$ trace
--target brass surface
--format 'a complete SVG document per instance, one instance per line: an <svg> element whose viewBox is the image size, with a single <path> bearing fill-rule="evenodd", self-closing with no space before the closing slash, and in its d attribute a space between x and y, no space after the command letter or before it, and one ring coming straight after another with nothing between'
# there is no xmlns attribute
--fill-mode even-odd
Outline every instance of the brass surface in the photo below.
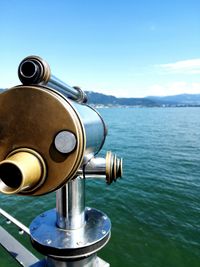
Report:
<svg viewBox="0 0 200 267"><path fill-rule="evenodd" d="M31 190L36 188L40 184L44 181L46 175L44 162L39 154L32 150L28 149L20 149L14 151L10 153L6 159L0 162L0 192L7 194L14 194L25 191L26 192L31 192Z"/></svg>
<svg viewBox="0 0 200 267"><path fill-rule="evenodd" d="M108 184L111 184L112 182L117 180L117 178L121 178L123 174L122 159L123 158L117 158L117 156L110 151L108 151L106 155L106 180Z"/></svg>
<svg viewBox="0 0 200 267"><path fill-rule="evenodd" d="M25 147L38 152L45 161L47 172L46 178L43 184L33 192L29 193L32 195L41 195L53 191L58 188L69 180L73 178L82 161L86 142L84 128L75 110L68 100L45 87L39 86L16 86L0 94L0 161L3 161L11 151ZM58 132L64 130L72 132L76 136L77 144L75 149L70 154L63 154L58 152L54 145L54 139Z"/></svg>

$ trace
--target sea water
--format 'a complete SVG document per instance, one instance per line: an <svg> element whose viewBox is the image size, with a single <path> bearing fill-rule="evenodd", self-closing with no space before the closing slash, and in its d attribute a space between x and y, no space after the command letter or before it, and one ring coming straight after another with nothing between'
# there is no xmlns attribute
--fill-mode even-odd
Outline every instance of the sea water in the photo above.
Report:
<svg viewBox="0 0 200 267"><path fill-rule="evenodd" d="M99 110L108 127L108 135L103 149L99 156L104 156L107 150L111 150L124 160L124 177L109 186L102 180L86 180L86 205L102 210L109 216L112 222L112 235L108 244L97 254L115 267L200 267L200 108L108 108ZM39 197L0 196L1 205L0 206L28 226L35 216L47 210L55 207L55 192L51 194ZM32 249L28 238L19 236L14 226L8 225L1 219L1 225L7 229L25 245ZM18 266L1 248L0 255L0 266Z"/></svg>

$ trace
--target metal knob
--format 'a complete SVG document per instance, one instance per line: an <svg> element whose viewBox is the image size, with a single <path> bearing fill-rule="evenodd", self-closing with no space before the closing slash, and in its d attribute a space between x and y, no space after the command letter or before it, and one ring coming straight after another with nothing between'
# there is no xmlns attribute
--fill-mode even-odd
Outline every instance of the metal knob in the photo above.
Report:
<svg viewBox="0 0 200 267"><path fill-rule="evenodd" d="M122 165L123 161L122 158L117 158L116 154L114 154L110 151L108 151L106 155L106 180L108 184L111 184L112 182L118 180L116 179L122 177L123 173L123 169Z"/></svg>

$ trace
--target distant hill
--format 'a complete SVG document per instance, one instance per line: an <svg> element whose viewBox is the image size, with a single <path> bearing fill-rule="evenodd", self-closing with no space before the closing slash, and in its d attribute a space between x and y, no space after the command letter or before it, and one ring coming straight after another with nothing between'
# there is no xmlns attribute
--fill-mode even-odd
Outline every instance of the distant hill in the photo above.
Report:
<svg viewBox="0 0 200 267"><path fill-rule="evenodd" d="M90 91L86 91L86 93L88 97L88 103L91 104L107 105L138 106L149 106L147 107L156 106L188 106L200 106L200 94L183 94L172 96L159 97L155 96L151 96L143 98L118 98L114 96Z"/></svg>
<svg viewBox="0 0 200 267"><path fill-rule="evenodd" d="M180 95L168 96L161 97L151 96L147 97L147 99L150 99L158 103L167 104L174 104L195 105L200 105L200 94L178 94Z"/></svg>
<svg viewBox="0 0 200 267"><path fill-rule="evenodd" d="M86 91L86 93L88 97L88 102L89 104L93 104L112 105L118 105L137 106L155 106L158 104L153 99L143 98L118 98L114 96L110 95L107 95L100 93L90 91Z"/></svg>

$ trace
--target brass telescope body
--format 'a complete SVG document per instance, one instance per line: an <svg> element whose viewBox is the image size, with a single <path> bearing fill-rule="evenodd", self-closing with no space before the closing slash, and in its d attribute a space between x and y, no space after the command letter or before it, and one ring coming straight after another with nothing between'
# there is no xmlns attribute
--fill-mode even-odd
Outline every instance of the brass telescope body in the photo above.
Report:
<svg viewBox="0 0 200 267"><path fill-rule="evenodd" d="M93 123L85 122L88 126L84 124L77 110L77 103L75 108L72 102L60 94L46 87L37 85L25 86L21 85L7 90L0 94L0 169L5 163L4 161L12 151L19 149L30 149L39 154L45 163L46 173L45 179L40 187L33 187L31 191L21 190L19 193L22 194L41 195L55 190L74 177L78 169L81 165L85 155L92 153L97 153L100 149L105 138L106 130L101 118L93 109L85 105L80 108L93 117ZM62 131L66 131L75 135L75 148L69 153L62 153L56 149L54 140L57 134ZM91 131L92 128L97 129L99 134L87 143L87 136L85 129L89 127ZM6 193L17 193L19 190L15 188L5 191L1 184L0 190Z"/></svg>
<svg viewBox="0 0 200 267"><path fill-rule="evenodd" d="M35 56L31 56L22 60L18 69L18 75L23 85L16 86L10 89L3 91L0 95L0 192L7 194L42 195L53 191L59 188L72 179L79 175L83 177L96 175L101 176L106 176L106 180L108 184L122 176L122 160L113 155L109 152L105 159L96 160L94 157L101 149L104 143L107 133L107 129L103 120L99 113L91 107L85 104L87 98L84 92L78 87L72 87L68 85L51 75L51 71L48 63L39 57Z"/></svg>

